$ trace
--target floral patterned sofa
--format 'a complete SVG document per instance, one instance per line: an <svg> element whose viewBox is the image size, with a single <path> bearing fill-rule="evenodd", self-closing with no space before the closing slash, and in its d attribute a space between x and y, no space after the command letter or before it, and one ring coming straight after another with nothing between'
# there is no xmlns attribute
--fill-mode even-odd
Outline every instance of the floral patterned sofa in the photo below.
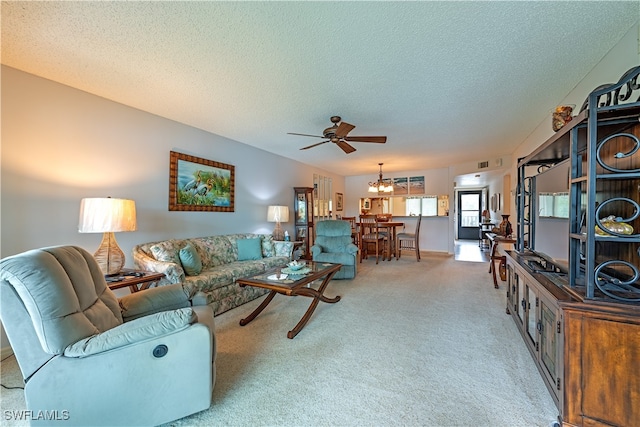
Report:
<svg viewBox="0 0 640 427"><path fill-rule="evenodd" d="M165 277L159 282L158 286L171 283L181 283L195 294L195 299L212 306L216 315L246 303L265 294L268 290L251 287L241 287L234 282L238 278L259 273L271 268L284 265L291 260L293 246L292 242L274 241L272 235L256 234L232 234L196 238L174 239L137 245L132 250L134 263L137 269L164 273Z"/></svg>

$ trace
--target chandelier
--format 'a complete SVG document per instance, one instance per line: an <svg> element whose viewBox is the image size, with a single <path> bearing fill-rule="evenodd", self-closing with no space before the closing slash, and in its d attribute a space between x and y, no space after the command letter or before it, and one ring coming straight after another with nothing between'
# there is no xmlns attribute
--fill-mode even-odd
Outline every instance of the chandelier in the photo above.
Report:
<svg viewBox="0 0 640 427"><path fill-rule="evenodd" d="M383 180L382 167L383 163L379 163L380 168L379 177L377 182L369 182L369 192L381 194L379 193L389 193L393 191L393 187L391 183L386 184Z"/></svg>

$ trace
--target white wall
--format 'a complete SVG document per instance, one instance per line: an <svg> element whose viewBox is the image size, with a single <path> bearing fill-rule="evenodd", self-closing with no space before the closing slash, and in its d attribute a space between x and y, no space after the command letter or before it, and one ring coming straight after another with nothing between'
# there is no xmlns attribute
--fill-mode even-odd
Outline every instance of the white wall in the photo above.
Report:
<svg viewBox="0 0 640 427"><path fill-rule="evenodd" d="M77 230L80 200L84 197L113 197L130 198L136 201L138 231L116 234L117 240L127 258L127 266L132 266L131 250L135 244L175 237L188 237L240 232L271 232L275 224L266 222L267 206L273 204L293 206L293 186L313 186L313 174L318 173L333 178L333 192L344 192L344 178L207 132L128 107L84 92L7 67L2 67L1 235L0 258L35 248L53 245L74 244L94 252L101 240L100 234L79 234ZM171 150L235 165L235 212L168 212L169 154ZM3 330L0 343L4 350L8 344ZM282 225L293 234L293 222Z"/></svg>

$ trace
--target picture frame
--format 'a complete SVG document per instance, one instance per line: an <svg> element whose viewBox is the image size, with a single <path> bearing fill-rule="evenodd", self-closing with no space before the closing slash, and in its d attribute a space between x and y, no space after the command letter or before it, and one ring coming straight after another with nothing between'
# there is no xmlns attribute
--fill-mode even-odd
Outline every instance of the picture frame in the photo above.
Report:
<svg viewBox="0 0 640 427"><path fill-rule="evenodd" d="M393 194L396 195L407 195L408 193L408 178L406 177L401 177L397 178L393 178Z"/></svg>
<svg viewBox="0 0 640 427"><path fill-rule="evenodd" d="M335 194L336 198L336 211L343 211L343 194L341 193L336 192Z"/></svg>
<svg viewBox="0 0 640 427"><path fill-rule="evenodd" d="M173 151L170 151L169 190L169 211L197 211L220 212L234 212L235 192L235 166Z"/></svg>
<svg viewBox="0 0 640 427"><path fill-rule="evenodd" d="M425 193L425 180L424 176L415 176L413 177L409 177L409 181L408 186L410 195L423 194Z"/></svg>

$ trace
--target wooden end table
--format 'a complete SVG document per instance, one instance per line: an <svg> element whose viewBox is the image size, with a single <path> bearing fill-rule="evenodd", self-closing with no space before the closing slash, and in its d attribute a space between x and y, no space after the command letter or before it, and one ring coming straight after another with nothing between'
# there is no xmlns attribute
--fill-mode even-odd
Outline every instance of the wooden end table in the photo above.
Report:
<svg viewBox="0 0 640 427"><path fill-rule="evenodd" d="M505 244L515 244L516 240L510 237L506 237L498 235L494 233L486 233L487 237L490 241L491 245L489 273L492 273L494 285L494 288L498 289L499 287L497 280L496 274L496 270L495 261L499 261L499 268L506 268L506 257L497 254L498 245L502 243Z"/></svg>
<svg viewBox="0 0 640 427"><path fill-rule="evenodd" d="M312 270L304 275L290 275L280 272L285 267L272 269L253 276L237 279L236 282L240 287L251 286L270 290L269 296L248 316L240 320L240 325L245 326L257 317L273 299L275 295L279 293L288 296L304 296L313 298L309 307L299 322L286 336L292 340L304 327L317 307L319 301L334 303L340 301L340 295L330 299L323 294L332 277L343 265L338 264L307 261L307 266ZM323 279L317 290L307 285L319 279Z"/></svg>
<svg viewBox="0 0 640 427"><path fill-rule="evenodd" d="M110 277L106 277L108 287L112 290L129 287L131 293L133 293L148 289L151 285L165 277L163 273L150 272L146 271L130 269L123 269L120 275Z"/></svg>

